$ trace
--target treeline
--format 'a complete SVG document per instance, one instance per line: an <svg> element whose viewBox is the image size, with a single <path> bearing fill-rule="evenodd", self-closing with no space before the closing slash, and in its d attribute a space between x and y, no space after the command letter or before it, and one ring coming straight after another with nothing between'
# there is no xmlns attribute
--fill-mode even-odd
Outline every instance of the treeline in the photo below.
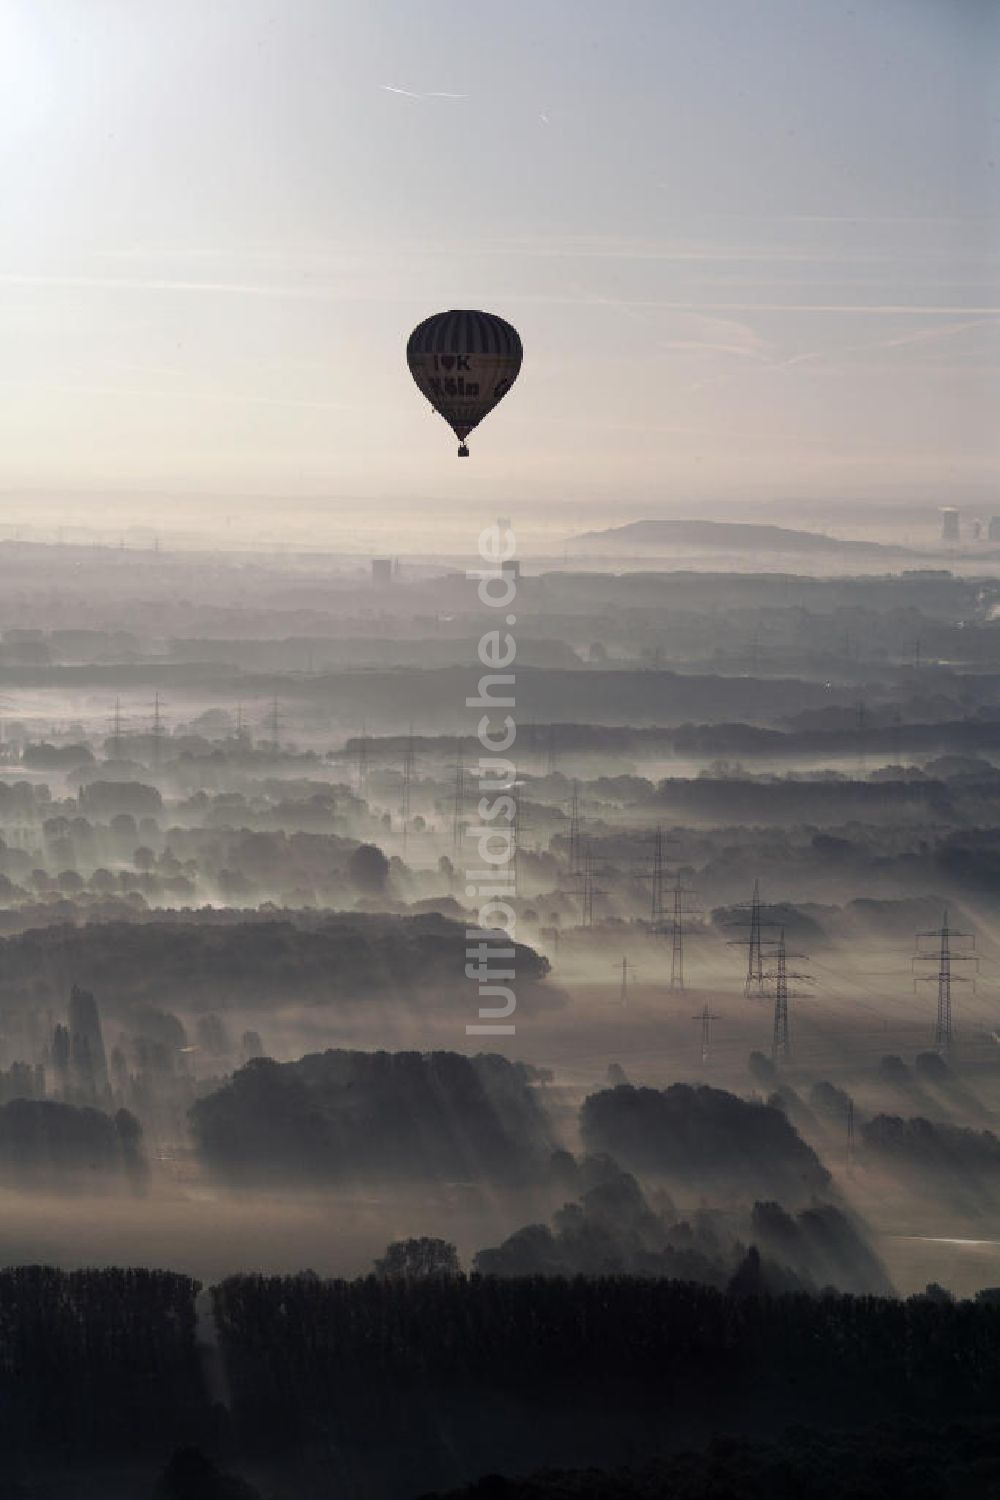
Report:
<svg viewBox="0 0 1000 1500"><path fill-rule="evenodd" d="M751 1210L721 1214L705 1210L683 1215L660 1187L651 1203L632 1174L621 1172L609 1158L587 1157L580 1163L555 1159L562 1182L575 1177L579 1201L563 1204L548 1224L534 1223L516 1231L498 1246L478 1251L473 1267L483 1275L512 1277L630 1275L696 1282L722 1290L753 1276L760 1292L837 1290L857 1293L892 1294L892 1283L858 1222L835 1205L816 1201L793 1215L775 1201L757 1201ZM759 1248L757 1259L747 1262L747 1243Z"/></svg>
<svg viewBox="0 0 1000 1500"><path fill-rule="evenodd" d="M533 1082L534 1070L493 1053L469 1057L453 1052L366 1052L331 1050L284 1064L258 1057L236 1072L224 1086L196 1101L190 1111L191 1128L203 1159L228 1180L289 1180L398 1179L526 1182L538 1179L548 1168L554 1145L551 1125Z"/></svg>
<svg viewBox="0 0 1000 1500"><path fill-rule="evenodd" d="M322 1282L311 1276L270 1279L240 1275L213 1289L217 1325L232 1386L238 1437L245 1451L278 1460L312 1452L328 1490L356 1494L358 1465L366 1464L372 1494L395 1482L395 1493L412 1493L461 1475L563 1462L571 1452L574 1464L624 1462L629 1455L671 1451L702 1423L766 1435L802 1420L828 1427L908 1416L941 1420L992 1415L1000 1372L1000 1306L923 1298L900 1302L879 1298L737 1295L687 1283L623 1278L503 1280L477 1277L403 1281ZM399 1491L401 1465L411 1489Z"/></svg>
<svg viewBox="0 0 1000 1500"><path fill-rule="evenodd" d="M270 1477L268 1487L303 1500L335 1493L351 1500L410 1496L492 1471L522 1472L544 1464L617 1466L638 1457L674 1452L710 1427L772 1440L796 1421L829 1429L903 1419L942 1423L993 1418L1000 1367L1000 1298L961 1303L933 1295L909 1299L759 1295L744 1275L726 1292L682 1282L628 1278L506 1280L471 1276L323 1281L310 1273L284 1278L234 1276L212 1290L222 1367L232 1397L229 1417L213 1408L196 1336L196 1281L163 1272L112 1269L67 1273L38 1266L0 1272L0 1434L7 1477L63 1472L77 1481L106 1469L159 1472L173 1449L189 1444ZM176 1471L209 1472L211 1465L190 1458L171 1465Z"/></svg>
<svg viewBox="0 0 1000 1500"><path fill-rule="evenodd" d="M50 927L19 933L0 944L0 1001L13 1012L31 1005L55 1003L75 981L100 994L104 1006L123 1015L139 1004L183 1004L188 1010L218 1009L231 994L242 1008L301 1002L349 1004L404 1000L426 990L440 1003L461 1002L474 1015L474 983L465 978L465 926L436 916L328 916L307 924L273 912L269 918L223 922L173 913L166 920ZM520 984L541 980L549 970L547 960L518 943L515 962Z"/></svg>
<svg viewBox="0 0 1000 1500"><path fill-rule="evenodd" d="M828 1187L829 1173L780 1108L745 1100L725 1090L679 1083L662 1090L621 1085L586 1097L580 1112L581 1135L589 1151L607 1154L638 1175L662 1176L675 1183L696 1185L700 1192L738 1190L742 1199L778 1196L794 1203Z"/></svg>
<svg viewBox="0 0 1000 1500"><path fill-rule="evenodd" d="M131 1269L80 1270L68 1273L47 1267L30 1266L0 1271L0 1443L8 1476L19 1456L57 1467L104 1454L160 1453L166 1432L182 1440L212 1433L212 1419L203 1389L195 1332L195 1299L200 1286L189 1278L168 1272Z"/></svg>
<svg viewBox="0 0 1000 1500"><path fill-rule="evenodd" d="M147 1167L141 1144L142 1128L137 1118L124 1108L112 1115L90 1106L77 1106L51 1099L18 1097L0 1106L0 1181L23 1189L34 1190L64 1185L73 1174L92 1181L95 1172L112 1179L122 1177L136 1185L144 1181Z"/></svg>

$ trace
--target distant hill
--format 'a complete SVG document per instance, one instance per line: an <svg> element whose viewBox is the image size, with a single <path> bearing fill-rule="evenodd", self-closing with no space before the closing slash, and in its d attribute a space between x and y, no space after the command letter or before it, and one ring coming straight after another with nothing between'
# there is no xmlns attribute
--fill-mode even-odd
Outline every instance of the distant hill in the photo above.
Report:
<svg viewBox="0 0 1000 1500"><path fill-rule="evenodd" d="M758 551L812 553L899 554L909 549L867 541L838 539L824 534L797 530L769 524L724 522L695 519L645 519L600 531L587 532L572 539L577 542L606 544L644 548L676 547L716 548L729 551L750 552Z"/></svg>

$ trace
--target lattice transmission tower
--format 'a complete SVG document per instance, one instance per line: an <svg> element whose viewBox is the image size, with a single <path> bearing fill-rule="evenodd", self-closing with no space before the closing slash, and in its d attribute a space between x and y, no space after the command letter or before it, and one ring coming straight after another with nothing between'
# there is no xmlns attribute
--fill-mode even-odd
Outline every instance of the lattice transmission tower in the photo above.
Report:
<svg viewBox="0 0 1000 1500"><path fill-rule="evenodd" d="M762 929L774 925L762 921L759 888L759 880L755 878L749 912L747 937L729 940L729 946L747 947L747 967L744 984L744 994L746 998L763 997L765 992L765 971L763 949Z"/></svg>
<svg viewBox="0 0 1000 1500"><path fill-rule="evenodd" d="M804 954L789 954L786 947L785 932L783 926L779 931L773 968L764 971L765 980L775 983L775 1002L772 1039L772 1061L787 1061L791 1054L789 1019L789 999L798 997L801 993L789 990L789 981L812 983L814 979L807 973L788 970L788 960L806 958Z"/></svg>
<svg viewBox="0 0 1000 1500"><path fill-rule="evenodd" d="M703 1065L708 1062L711 1054L712 1038L712 1023L721 1018L711 1011L707 1003L702 1010L691 1018L701 1023L701 1061Z"/></svg>
<svg viewBox="0 0 1000 1500"><path fill-rule="evenodd" d="M953 1046L952 1002L952 984L969 982L965 976L953 972L953 964L979 961L975 952L955 951L954 941L974 943L973 936L950 927L945 907L940 928L917 933L917 951L912 962L935 964L936 973L916 976L917 981L937 982L937 1010L933 1044L946 1052ZM920 942L930 938L935 939L935 947L929 951L921 951Z"/></svg>

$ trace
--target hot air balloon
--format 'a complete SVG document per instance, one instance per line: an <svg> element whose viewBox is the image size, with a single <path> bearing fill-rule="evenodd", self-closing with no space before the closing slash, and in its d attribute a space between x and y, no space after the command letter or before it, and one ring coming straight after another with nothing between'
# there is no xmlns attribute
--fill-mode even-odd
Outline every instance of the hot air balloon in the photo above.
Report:
<svg viewBox="0 0 1000 1500"><path fill-rule="evenodd" d="M458 457L469 457L465 438L502 399L516 380L522 361L522 345L517 331L501 317L478 310L453 310L430 316L413 330L407 344L407 364L418 387L459 438Z"/></svg>

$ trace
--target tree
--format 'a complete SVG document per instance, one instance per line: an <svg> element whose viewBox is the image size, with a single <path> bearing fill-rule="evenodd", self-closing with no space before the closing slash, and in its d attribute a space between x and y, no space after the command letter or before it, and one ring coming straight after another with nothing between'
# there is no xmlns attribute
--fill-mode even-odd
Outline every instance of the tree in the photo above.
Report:
<svg viewBox="0 0 1000 1500"><path fill-rule="evenodd" d="M380 848L371 844L361 844L353 851L348 860L346 869L347 875L355 889L364 894L381 894L385 889L390 869L389 862Z"/></svg>
<svg viewBox="0 0 1000 1500"><path fill-rule="evenodd" d="M390 1242L383 1257L375 1261L375 1274L384 1279L407 1281L460 1276L462 1272L456 1247L447 1241L429 1236Z"/></svg>

